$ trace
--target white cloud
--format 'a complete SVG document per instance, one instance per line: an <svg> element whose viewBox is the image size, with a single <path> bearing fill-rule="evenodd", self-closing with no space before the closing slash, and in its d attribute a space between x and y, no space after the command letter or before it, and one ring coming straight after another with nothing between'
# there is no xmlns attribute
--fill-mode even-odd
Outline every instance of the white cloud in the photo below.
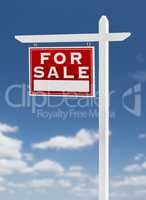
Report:
<svg viewBox="0 0 146 200"><path fill-rule="evenodd" d="M146 162L143 162L142 165L141 165L143 169L146 169Z"/></svg>
<svg viewBox="0 0 146 200"><path fill-rule="evenodd" d="M0 122L0 157L3 158L13 158L20 159L22 155L21 153L22 143L20 140L16 139L14 139L5 135L5 133L8 133L15 132L19 129L18 128L17 126L11 126L5 123Z"/></svg>
<svg viewBox="0 0 146 200"><path fill-rule="evenodd" d="M141 139L146 139L146 134L144 133L142 134L140 134L139 137Z"/></svg>
<svg viewBox="0 0 146 200"><path fill-rule="evenodd" d="M8 133L17 132L18 131L18 127L16 126L11 126L5 123L0 122L0 132L3 133Z"/></svg>
<svg viewBox="0 0 146 200"><path fill-rule="evenodd" d="M26 189L30 188L38 191L44 191L49 188L53 187L53 188L57 187L55 188L61 188L59 187L67 189L71 188L72 185L70 181L69 180L61 179L55 179L43 178L41 179L34 179L30 181L23 183L8 183L8 187L9 186L12 188L19 189L24 188L28 188Z"/></svg>
<svg viewBox="0 0 146 200"><path fill-rule="evenodd" d="M110 193L110 197L113 199L118 199L116 198L120 199L123 198L121 199L125 198L124 199L129 197L129 196L126 192L122 191L118 192L120 191L115 191Z"/></svg>
<svg viewBox="0 0 146 200"><path fill-rule="evenodd" d="M128 186L126 187L135 186L133 187L138 186L136 187L141 186L145 186L146 184L146 176L144 175L139 175L135 176L129 176L113 180L111 182L112 187L116 187L115 188L119 187L123 187Z"/></svg>
<svg viewBox="0 0 146 200"><path fill-rule="evenodd" d="M58 180L58 185L63 188L70 188L72 185L70 181L68 180L60 179L62 180Z"/></svg>
<svg viewBox="0 0 146 200"><path fill-rule="evenodd" d="M52 187L54 190L54 188L57 189L63 188L65 189L64 193L66 192L70 192L71 195L72 193L76 195L82 196L83 195L95 196L95 193L97 196L97 185L96 185L89 181L87 182L79 181L77 177L77 179L73 181L70 179L63 179L59 177L56 177L52 179L47 178L41 179L35 179L31 181L29 181L23 184L23 187L28 189L28 188L36 190L36 191L45 192L50 188ZM19 184L15 184L13 184L17 187L18 186L20 189ZM22 185L20 182L20 186Z"/></svg>
<svg viewBox="0 0 146 200"><path fill-rule="evenodd" d="M137 190L135 191L135 195L140 196L145 196L146 194L146 189L142 189L144 190Z"/></svg>
<svg viewBox="0 0 146 200"><path fill-rule="evenodd" d="M84 171L84 168L81 166L71 166L69 169L69 171Z"/></svg>
<svg viewBox="0 0 146 200"><path fill-rule="evenodd" d="M66 169L59 163L55 161L49 160L45 159L47 160L43 160L33 165L34 166L26 167L23 171L23 173L36 173L40 172L51 173L56 175L56 177L63 177L68 179L68 178L76 180L75 179L81 180L86 179L90 179L90 175L89 177L87 173L86 174L84 168L80 166L72 166L68 169Z"/></svg>
<svg viewBox="0 0 146 200"><path fill-rule="evenodd" d="M17 172L22 172L28 168L27 163L22 160L23 155L22 150L22 141L13 138L5 135L5 133L15 132L19 129L18 128L17 126L11 126L5 123L1 123L0 121L0 174L11 174Z"/></svg>
<svg viewBox="0 0 146 200"><path fill-rule="evenodd" d="M2 134L1 132L0 134L0 157L4 157L15 158L20 159L22 155L21 153L22 143L20 140L11 138Z"/></svg>
<svg viewBox="0 0 146 200"><path fill-rule="evenodd" d="M35 172L39 171L40 172L50 172L54 173L58 175L62 175L64 173L64 169L62 165L55 161L49 160L45 160L41 161L35 164L32 168L28 169L28 172Z"/></svg>
<svg viewBox="0 0 146 200"><path fill-rule="evenodd" d="M91 184L86 184L82 183L84 184L79 184L74 186L72 189L73 193L75 193L75 195L80 196L83 198L83 197L87 197L88 195L88 199L92 197L97 197L98 195L98 188L94 186L89 185Z"/></svg>
<svg viewBox="0 0 146 200"><path fill-rule="evenodd" d="M24 162L20 160L14 160L0 159L0 174L11 174L15 172L22 172L27 168L27 164Z"/></svg>
<svg viewBox="0 0 146 200"><path fill-rule="evenodd" d="M4 182L5 179L2 177L0 177L0 183Z"/></svg>
<svg viewBox="0 0 146 200"><path fill-rule="evenodd" d="M74 179L74 183L71 188L73 193L75 193L75 195L80 196L89 197L86 199L90 199L92 197L97 197L98 195L98 178L97 176L93 177L91 175L87 174L84 173L81 179L77 176L73 178L75 178L77 179ZM84 171L84 168L83 169ZM87 179L84 179L85 178Z"/></svg>
<svg viewBox="0 0 146 200"><path fill-rule="evenodd" d="M32 153L23 153L24 160L25 158L27 161L31 161L34 160L34 157Z"/></svg>
<svg viewBox="0 0 146 200"><path fill-rule="evenodd" d="M85 176L85 174L84 174L79 171L69 171L71 172L67 172L65 175L65 176L70 177L81 178Z"/></svg>
<svg viewBox="0 0 146 200"><path fill-rule="evenodd" d="M83 167L79 166L71 166L68 171L67 170L64 174L64 176L72 178L86 178L87 176L87 174L83 171L85 171Z"/></svg>
<svg viewBox="0 0 146 200"><path fill-rule="evenodd" d="M132 73L132 78L137 81L141 82L145 82L146 80L146 71L136 71L133 75Z"/></svg>
<svg viewBox="0 0 146 200"><path fill-rule="evenodd" d="M32 166L27 166L23 171L23 173L35 173L42 172L51 173L57 175L58 177L73 178L79 178L81 179L85 178L89 178L87 174L85 173L85 169L83 167L79 166L72 166L68 169L66 169L59 163L57 161L49 160L45 159L47 160L38 161L40 162L36 163Z"/></svg>
<svg viewBox="0 0 146 200"><path fill-rule="evenodd" d="M14 182L7 182L4 184L8 185L6 186L12 189L22 189L26 187L26 183L22 182L24 183Z"/></svg>
<svg viewBox="0 0 146 200"><path fill-rule="evenodd" d="M132 164L127 166L124 168L125 173L126 172L138 172L142 171L143 168L142 167L140 164Z"/></svg>
<svg viewBox="0 0 146 200"><path fill-rule="evenodd" d="M8 189L4 186L0 185L0 192L6 192L7 190Z"/></svg>
<svg viewBox="0 0 146 200"><path fill-rule="evenodd" d="M35 179L26 184L27 186L32 188L35 189L43 189L54 186L55 181L52 179Z"/></svg>
<svg viewBox="0 0 146 200"><path fill-rule="evenodd" d="M59 136L54 137L47 141L36 144L33 144L33 148L38 149L67 149L72 150L72 149L76 150L82 148L95 144L98 139L98 134L93 131L85 129L81 129L76 135L71 137Z"/></svg>
<svg viewBox="0 0 146 200"><path fill-rule="evenodd" d="M124 171L127 172L143 172L141 171L146 170L146 162L142 162L144 163L139 163L128 165L124 168Z"/></svg>
<svg viewBox="0 0 146 200"><path fill-rule="evenodd" d="M139 153L135 155L134 159L135 161L139 161L144 158L145 158L145 155L143 153Z"/></svg>

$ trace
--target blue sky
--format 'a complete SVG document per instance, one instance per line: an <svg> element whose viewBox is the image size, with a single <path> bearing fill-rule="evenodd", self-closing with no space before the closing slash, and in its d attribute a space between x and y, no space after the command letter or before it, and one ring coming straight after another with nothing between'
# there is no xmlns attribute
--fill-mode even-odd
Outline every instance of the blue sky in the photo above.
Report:
<svg viewBox="0 0 146 200"><path fill-rule="evenodd" d="M110 32L131 32L132 36L124 42L111 44L110 49L110 88L111 94L110 109L111 113L110 126L111 131L110 144L111 199L128 200L132 198L136 200L140 199L144 200L146 192L145 188L146 184L146 151L145 147L146 143L146 129L145 122L146 112L145 101L146 97L145 93L146 85L146 46L145 42L146 34L145 21L146 17L145 6L145 1L118 1L84 0L73 1L63 0L59 1L55 0L30 0L20 1L16 0L10 1L6 0L1 2L0 11L0 23L1 27L0 36L0 64L1 68L0 83L0 103L1 101L0 124L0 198L7 200L20 199L24 200L34 199L39 200L45 198L68 200L98 199L97 193L98 171L98 86L98 45L94 43L90 45L96 46L96 84L97 98L74 98L34 97L29 97L27 93L28 75L28 48L34 45L22 44L14 39L15 35L35 34L88 33L98 32L98 20L102 15L106 15L110 19ZM86 46L86 43L76 43L71 45L77 46L81 45ZM59 46L68 46L71 44L60 44ZM39 46L49 46L46 43ZM44 105L40 106L43 101Z"/></svg>

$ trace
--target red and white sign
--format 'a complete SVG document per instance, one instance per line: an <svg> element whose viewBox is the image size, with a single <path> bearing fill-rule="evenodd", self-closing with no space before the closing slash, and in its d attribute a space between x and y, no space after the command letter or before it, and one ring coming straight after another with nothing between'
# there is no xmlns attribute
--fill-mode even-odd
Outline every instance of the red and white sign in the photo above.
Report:
<svg viewBox="0 0 146 200"><path fill-rule="evenodd" d="M65 48L59 47L61 48L29 48L30 82L30 95L44 95L67 96L94 96L94 83L95 79L94 77L95 73L94 66L94 47L77 47Z"/></svg>

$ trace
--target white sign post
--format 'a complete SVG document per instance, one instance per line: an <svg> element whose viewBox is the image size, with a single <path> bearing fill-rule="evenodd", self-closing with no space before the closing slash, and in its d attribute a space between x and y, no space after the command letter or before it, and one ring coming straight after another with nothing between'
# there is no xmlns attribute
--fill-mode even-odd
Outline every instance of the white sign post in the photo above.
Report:
<svg viewBox="0 0 146 200"><path fill-rule="evenodd" d="M123 41L128 38L131 34L129 33L109 33L109 24L108 20L106 16L102 16L99 22L99 33L90 34L78 34L56 35L42 35L14 36L16 37L14 38L23 43L47 43L70 42L99 42L99 200L109 200L109 42Z"/></svg>

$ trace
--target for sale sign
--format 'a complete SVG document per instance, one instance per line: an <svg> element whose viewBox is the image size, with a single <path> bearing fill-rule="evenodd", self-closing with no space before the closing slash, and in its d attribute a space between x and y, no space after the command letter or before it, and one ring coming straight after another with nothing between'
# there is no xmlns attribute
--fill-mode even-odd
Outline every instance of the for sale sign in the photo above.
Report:
<svg viewBox="0 0 146 200"><path fill-rule="evenodd" d="M40 95L71 96L94 96L94 82L95 78L94 77L95 73L94 66L94 47L78 47L66 48L59 47L61 48L30 48L29 50L30 80L30 95Z"/></svg>

